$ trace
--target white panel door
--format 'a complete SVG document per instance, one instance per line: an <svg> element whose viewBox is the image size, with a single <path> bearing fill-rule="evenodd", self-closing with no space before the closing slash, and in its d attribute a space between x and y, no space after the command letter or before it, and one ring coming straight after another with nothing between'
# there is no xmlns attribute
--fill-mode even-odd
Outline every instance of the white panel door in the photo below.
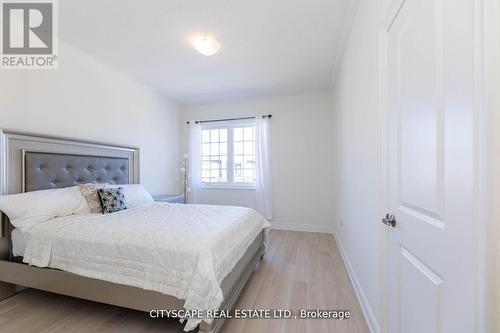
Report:
<svg viewBox="0 0 500 333"><path fill-rule="evenodd" d="M400 7L387 29L387 65L389 121L388 131L389 177L389 212L397 217L395 227L388 226L388 272L389 330L393 333L475 332L475 253L474 238L476 150L474 94L474 74L473 1L463 0L399 0Z"/></svg>

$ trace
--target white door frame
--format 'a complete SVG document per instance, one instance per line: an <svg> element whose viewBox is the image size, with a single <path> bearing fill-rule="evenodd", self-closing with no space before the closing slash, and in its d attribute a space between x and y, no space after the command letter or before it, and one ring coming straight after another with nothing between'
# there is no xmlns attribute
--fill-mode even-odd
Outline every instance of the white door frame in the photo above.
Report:
<svg viewBox="0 0 500 333"><path fill-rule="evenodd" d="M498 94L500 87L500 47L499 43L500 37L500 5L497 0L481 0L479 11L481 26L481 48L483 52L479 59L482 65L481 80L483 88L480 97L482 108L480 123L480 138L482 145L480 160L480 181L481 185L479 206L481 226L479 231L478 272L479 281L478 288L479 332L494 332L500 329L497 308L500 304L498 287L500 287L496 270L498 251L496 247L496 243L500 234L500 210L495 208L500 200L500 177L496 176L500 166L500 158L497 151L500 144L500 136L494 134L499 128L499 123L500 98Z"/></svg>
<svg viewBox="0 0 500 333"><path fill-rule="evenodd" d="M496 99L488 106L492 109L500 107L500 98L493 96L487 96L488 92L492 95L493 87L500 87L500 78L491 76L491 72L498 73L500 65L497 59L492 59L491 54L500 55L499 48L497 44L500 39L500 32L497 25L500 18L499 12L500 7L495 0L473 0L475 9L474 18L474 37L475 41L474 54L475 79L474 77L476 118L475 122L476 150L477 154L475 164L477 184L476 189L475 215L479 225L473 237L478 260L476 279L477 290L476 301L477 299L476 314L477 332L490 332L495 318L495 308L500 300L492 300L490 294L495 295L494 285L495 273L488 270L487 265L495 265L495 259L490 252L495 250L485 246L490 226L487 225L488 214L483 213L488 208L485 204L487 196L486 161L486 138L485 131L487 118L483 107L486 100ZM379 59L380 79L379 87L380 129L380 152L379 156L381 187L385 199L380 208L380 219L389 211L388 199L389 195L388 186L388 74L388 42L387 33L406 0L392 0L382 20L379 30L379 45L380 55ZM381 309L380 328L382 332L387 332L389 320L388 305L388 293L389 289L388 280L388 228L381 224L380 233L381 263ZM498 194L500 200L500 183Z"/></svg>

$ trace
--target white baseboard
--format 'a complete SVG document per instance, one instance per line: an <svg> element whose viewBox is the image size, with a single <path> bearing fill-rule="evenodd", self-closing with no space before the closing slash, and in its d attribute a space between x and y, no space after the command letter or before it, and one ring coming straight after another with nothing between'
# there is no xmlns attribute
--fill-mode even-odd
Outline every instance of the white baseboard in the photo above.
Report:
<svg viewBox="0 0 500 333"><path fill-rule="evenodd" d="M326 233L333 233L333 226L317 225L306 224L284 223L277 222L273 221L270 221L271 225L272 225L272 229L282 230L295 231L309 232Z"/></svg>
<svg viewBox="0 0 500 333"><path fill-rule="evenodd" d="M371 333L380 333L380 327L374 314L372 309L360 284L356 274L353 268L341 241L336 232L334 230L333 235L337 243L345 265L350 279L363 312L366 319Z"/></svg>

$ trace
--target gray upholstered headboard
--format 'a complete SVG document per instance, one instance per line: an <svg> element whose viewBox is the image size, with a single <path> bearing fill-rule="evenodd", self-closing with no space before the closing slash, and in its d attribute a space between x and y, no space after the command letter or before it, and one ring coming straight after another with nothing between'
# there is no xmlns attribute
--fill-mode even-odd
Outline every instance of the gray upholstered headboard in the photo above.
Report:
<svg viewBox="0 0 500 333"><path fill-rule="evenodd" d="M45 189L67 187L85 183L129 184L129 162L128 158L92 156L31 152L23 151L24 157L24 181L23 190L27 192Z"/></svg>
<svg viewBox="0 0 500 333"><path fill-rule="evenodd" d="M11 194L29 191L73 186L80 183L105 182L113 184L139 183L139 152L138 148L69 139L5 130L0 130L0 194ZM4 258L7 253L7 244L5 240L9 235L5 232L8 225L7 221L0 221L0 258Z"/></svg>

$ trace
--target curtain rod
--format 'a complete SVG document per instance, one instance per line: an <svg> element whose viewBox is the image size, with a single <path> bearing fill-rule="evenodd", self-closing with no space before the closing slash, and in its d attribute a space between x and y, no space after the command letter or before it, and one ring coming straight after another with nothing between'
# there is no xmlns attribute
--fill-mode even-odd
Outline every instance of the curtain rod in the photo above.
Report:
<svg viewBox="0 0 500 333"><path fill-rule="evenodd" d="M257 116L255 117L249 117L231 118L221 119L207 120L195 121L196 124L214 122L229 121L240 120L244 120L253 119L257 118ZM270 114L266 115L262 115L262 118L270 118L273 116ZM190 124L189 120L188 122L187 120L187 124Z"/></svg>

